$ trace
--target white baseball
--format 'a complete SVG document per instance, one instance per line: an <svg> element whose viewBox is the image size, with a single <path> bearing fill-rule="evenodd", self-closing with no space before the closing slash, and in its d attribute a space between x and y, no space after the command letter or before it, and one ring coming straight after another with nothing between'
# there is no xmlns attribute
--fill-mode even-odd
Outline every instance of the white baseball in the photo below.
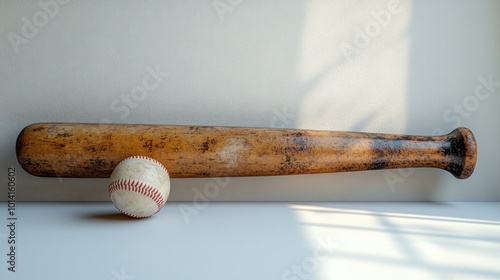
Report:
<svg viewBox="0 0 500 280"><path fill-rule="evenodd" d="M160 163L154 159L143 156L134 156L125 159L118 164L111 175L108 190L109 195L116 208L125 215L136 218L144 218L152 216L159 211L164 205L170 193L170 180L169 175L165 167Z"/></svg>

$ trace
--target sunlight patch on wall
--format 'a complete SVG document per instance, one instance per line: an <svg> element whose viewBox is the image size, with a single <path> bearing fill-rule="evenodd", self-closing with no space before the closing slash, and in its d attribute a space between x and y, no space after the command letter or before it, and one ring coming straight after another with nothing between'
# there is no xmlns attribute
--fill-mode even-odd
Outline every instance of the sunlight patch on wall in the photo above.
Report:
<svg viewBox="0 0 500 280"><path fill-rule="evenodd" d="M406 124L407 95L406 86L409 58L409 37L407 31L410 18L410 2L387 1L364 3L352 2L338 3L340 2L309 1L306 7L299 61L297 70L304 95L299 111L298 126L315 129L370 131L393 133L403 132Z"/></svg>

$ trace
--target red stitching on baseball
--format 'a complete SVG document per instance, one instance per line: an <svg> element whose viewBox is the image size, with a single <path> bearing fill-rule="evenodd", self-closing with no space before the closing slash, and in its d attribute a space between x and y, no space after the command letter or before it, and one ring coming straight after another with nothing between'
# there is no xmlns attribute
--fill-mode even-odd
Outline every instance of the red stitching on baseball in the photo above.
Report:
<svg viewBox="0 0 500 280"><path fill-rule="evenodd" d="M142 159L150 161L157 164L169 175L169 173L168 171L163 164L162 164L157 160L153 158L145 156L139 155L134 155L136 156L131 156L122 160L120 163L121 163L128 160L135 159Z"/></svg>
<svg viewBox="0 0 500 280"><path fill-rule="evenodd" d="M108 189L108 193L110 197L115 191L120 190L132 191L137 192L146 196L152 199L157 205L159 209L155 213L159 211L165 203L163 196L159 190L151 186L151 185L136 181L132 179L119 179L121 180L114 181L109 185ZM117 209L121 212L132 217L136 216L136 218L141 218L141 217L127 213L119 209ZM147 215L143 217L148 217Z"/></svg>

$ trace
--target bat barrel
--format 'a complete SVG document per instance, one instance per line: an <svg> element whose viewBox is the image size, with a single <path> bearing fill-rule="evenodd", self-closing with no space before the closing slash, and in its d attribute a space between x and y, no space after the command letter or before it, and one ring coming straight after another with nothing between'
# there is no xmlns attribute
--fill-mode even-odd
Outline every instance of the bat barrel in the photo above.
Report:
<svg viewBox="0 0 500 280"><path fill-rule="evenodd" d="M128 156L137 155L149 156L158 160L168 169L172 178L201 177L258 176L324 173L396 168L421 167L441 168L450 172L456 177L463 179L472 175L476 161L476 142L471 132L465 128L458 128L448 135L438 136L418 136L347 132L285 129L152 125L99 124L42 123L28 126L20 134L17 140L16 151L19 162L28 173L38 176L51 177L74 177L97 178L108 177L119 162Z"/></svg>

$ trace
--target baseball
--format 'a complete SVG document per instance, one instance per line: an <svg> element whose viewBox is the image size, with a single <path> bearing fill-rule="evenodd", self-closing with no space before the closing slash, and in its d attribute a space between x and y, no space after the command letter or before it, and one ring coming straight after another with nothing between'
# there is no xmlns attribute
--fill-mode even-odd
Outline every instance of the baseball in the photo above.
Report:
<svg viewBox="0 0 500 280"><path fill-rule="evenodd" d="M170 193L170 180L169 175L165 167L160 163L154 159L143 156L132 156L121 161L116 167L111 175L108 190L109 195L116 208L125 215L135 218L144 218L152 216L159 211L164 205Z"/></svg>

